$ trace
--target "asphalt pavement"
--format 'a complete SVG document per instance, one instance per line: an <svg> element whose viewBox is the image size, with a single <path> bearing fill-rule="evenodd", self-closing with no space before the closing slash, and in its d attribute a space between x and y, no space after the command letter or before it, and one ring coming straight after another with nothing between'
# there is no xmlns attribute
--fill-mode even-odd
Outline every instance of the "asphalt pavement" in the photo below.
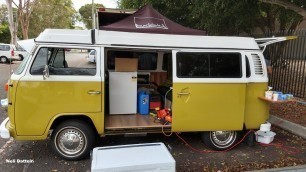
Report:
<svg viewBox="0 0 306 172"><path fill-rule="evenodd" d="M303 165L306 164L306 140L294 135L279 128L272 127L272 130L277 133L273 145L265 146L257 144L253 147L248 147L244 142L229 152L213 153L204 153L194 152L177 138L174 134L170 137L167 137L162 134L150 134L144 137L135 137L109 136L101 138L97 142L96 147L115 145L143 143L162 142L166 145L176 161L176 165L177 171L239 171L254 170ZM0 139L0 171L10 172L11 171L90 171L90 158L80 161L65 161L55 156L51 151L49 139L41 141L21 141ZM198 149L208 149L201 141L199 133L183 133L181 136L191 145ZM7 82L9 76L9 64L0 64L0 99L7 97L2 86ZM0 113L0 120L7 118L5 113L1 108ZM16 62L11 66L14 70L20 62Z"/></svg>

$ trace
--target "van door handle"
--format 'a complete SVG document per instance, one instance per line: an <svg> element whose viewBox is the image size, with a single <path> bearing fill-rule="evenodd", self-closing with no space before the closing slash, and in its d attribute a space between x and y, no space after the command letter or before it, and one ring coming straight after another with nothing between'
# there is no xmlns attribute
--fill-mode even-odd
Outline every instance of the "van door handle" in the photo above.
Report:
<svg viewBox="0 0 306 172"><path fill-rule="evenodd" d="M100 94L102 92L98 91L94 91L90 90L91 91L86 92L91 95L94 94Z"/></svg>
<svg viewBox="0 0 306 172"><path fill-rule="evenodd" d="M190 95L190 93L188 92L179 92L178 95Z"/></svg>

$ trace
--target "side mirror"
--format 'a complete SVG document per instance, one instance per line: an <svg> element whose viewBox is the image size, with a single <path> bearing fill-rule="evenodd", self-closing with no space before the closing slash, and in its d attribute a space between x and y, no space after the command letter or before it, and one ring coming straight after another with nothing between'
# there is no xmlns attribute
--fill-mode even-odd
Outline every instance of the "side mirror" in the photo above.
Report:
<svg viewBox="0 0 306 172"><path fill-rule="evenodd" d="M49 77L49 69L48 65L45 65L43 72L43 78L44 80Z"/></svg>

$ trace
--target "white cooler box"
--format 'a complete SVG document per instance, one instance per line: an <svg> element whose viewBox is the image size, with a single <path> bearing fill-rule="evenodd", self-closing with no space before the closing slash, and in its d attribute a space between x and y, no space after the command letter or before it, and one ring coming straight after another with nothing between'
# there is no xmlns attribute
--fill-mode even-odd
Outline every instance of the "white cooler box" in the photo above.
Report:
<svg viewBox="0 0 306 172"><path fill-rule="evenodd" d="M91 171L94 172L140 172L156 172L160 171L165 172L175 172L175 161L171 154L163 143L148 143L144 144L138 144L126 145L114 146L100 147L94 148L92 153L92 157Z"/></svg>

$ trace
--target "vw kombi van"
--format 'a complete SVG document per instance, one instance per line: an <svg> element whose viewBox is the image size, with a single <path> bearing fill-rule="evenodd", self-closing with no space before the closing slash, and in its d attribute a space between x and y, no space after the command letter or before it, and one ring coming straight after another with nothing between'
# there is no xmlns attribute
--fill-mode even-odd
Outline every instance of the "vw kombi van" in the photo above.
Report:
<svg viewBox="0 0 306 172"><path fill-rule="evenodd" d="M268 104L258 98L264 95L268 85L268 79L262 51L259 47L254 38L240 37L200 36L154 34L96 30L71 30L47 29L35 39L35 45L29 57L24 59L17 70L13 73L8 83L8 106L7 111L8 117L1 123L1 138L8 138L12 137L18 140L42 140L51 135L51 145L56 154L66 159L75 160L86 157L89 153L98 137L117 134L123 135L139 133L139 134L163 132L201 132L203 141L210 147L217 150L225 150L234 145L239 138L239 133L247 130L258 129L268 118ZM168 109L171 113L171 121L157 122L154 115L137 113L137 91L140 89L148 91L149 96L160 96L161 109ZM137 59L132 71L119 71L117 61L119 59ZM88 63L86 59L88 52L95 52L95 63ZM119 64L124 68L131 68L129 62Z"/></svg>

